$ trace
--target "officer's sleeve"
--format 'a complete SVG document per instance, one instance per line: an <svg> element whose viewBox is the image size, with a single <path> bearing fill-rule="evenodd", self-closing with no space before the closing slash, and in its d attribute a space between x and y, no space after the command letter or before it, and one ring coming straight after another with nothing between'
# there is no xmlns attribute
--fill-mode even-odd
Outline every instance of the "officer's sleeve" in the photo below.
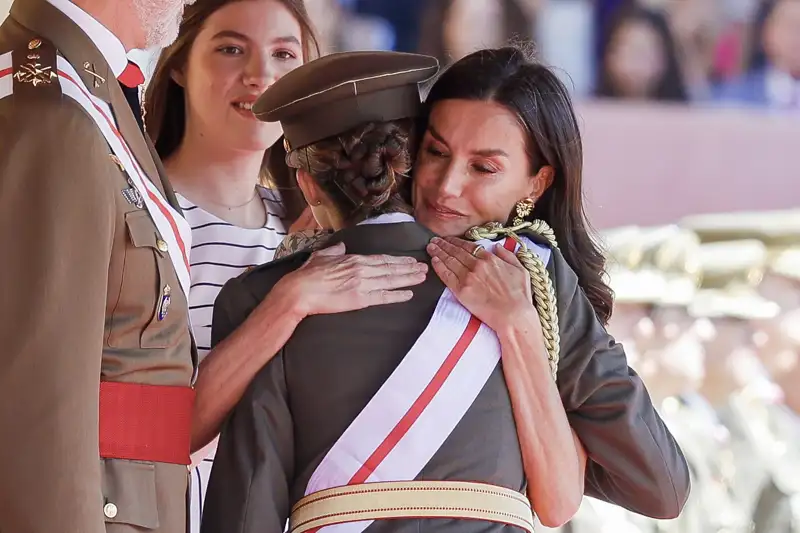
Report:
<svg viewBox="0 0 800 533"><path fill-rule="evenodd" d="M293 479L294 457L293 429L284 374L284 361L282 351L261 370L223 428L206 494L200 533L245 533L282 532L290 511L289 481Z"/></svg>
<svg viewBox="0 0 800 533"><path fill-rule="evenodd" d="M614 503L633 511L654 518L673 518L678 516L688 497L690 484L688 468L681 450L655 409L641 379L628 365L623 347L615 342L599 321L589 301L578 284L577 277L561 255L555 250L550 266L551 275L555 275L561 338L561 359L558 377L559 390L571 425L586 448L589 458L586 474L586 494Z"/></svg>
<svg viewBox="0 0 800 533"><path fill-rule="evenodd" d="M113 168L106 143L91 120L75 103L59 95L29 101L16 94L0 101L0 337L3 346L0 358L0 493L0 531L22 530L32 533L48 533L54 531L104 532L98 436L98 402L109 268L115 220L115 193L109 183Z"/></svg>

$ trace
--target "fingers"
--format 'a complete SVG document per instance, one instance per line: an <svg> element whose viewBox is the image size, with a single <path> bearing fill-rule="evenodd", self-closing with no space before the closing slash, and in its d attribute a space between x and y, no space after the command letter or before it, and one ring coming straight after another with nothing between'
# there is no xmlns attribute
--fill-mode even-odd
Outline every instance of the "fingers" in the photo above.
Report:
<svg viewBox="0 0 800 533"><path fill-rule="evenodd" d="M402 265L406 265L420 263L415 258L406 256L395 256L383 254L378 255L366 255L352 256L361 264L367 266L381 266Z"/></svg>
<svg viewBox="0 0 800 533"><path fill-rule="evenodd" d="M465 267L469 268L473 266L477 260L476 256L472 253L478 245L461 240L463 239L451 238L442 239L440 238L434 238L429 245L440 259L447 263L447 258L442 256L445 254L456 260ZM438 252L437 248L441 249L444 254Z"/></svg>
<svg viewBox="0 0 800 533"><path fill-rule="evenodd" d="M458 276L438 257L434 256L432 259L432 266L435 272L445 285L448 288L455 293L458 289L460 285Z"/></svg>
<svg viewBox="0 0 800 533"><path fill-rule="evenodd" d="M371 292L383 290L391 290L409 287L417 285L425 281L426 277L426 272L422 271L415 271L397 275L390 275L378 277L366 278L361 281L363 290Z"/></svg>
<svg viewBox="0 0 800 533"><path fill-rule="evenodd" d="M459 238L455 237L445 237L443 240L448 244L455 247L459 248L469 255L474 257L475 250L478 245L476 243ZM479 248L483 249L482 247Z"/></svg>
<svg viewBox="0 0 800 533"><path fill-rule="evenodd" d="M520 268L525 268L520 262L515 253L511 252L502 245L499 245L494 247L494 254L500 259L510 265Z"/></svg>
<svg viewBox="0 0 800 533"><path fill-rule="evenodd" d="M406 302L413 297L413 292L409 290L377 290L366 294L363 304L363 307L370 307L372 306Z"/></svg>
<svg viewBox="0 0 800 533"><path fill-rule="evenodd" d="M440 239L434 239L428 245L426 249L434 261L440 261L453 273L459 277L465 276L474 266L477 259L471 256L459 248L452 245ZM462 257L465 253L467 257Z"/></svg>

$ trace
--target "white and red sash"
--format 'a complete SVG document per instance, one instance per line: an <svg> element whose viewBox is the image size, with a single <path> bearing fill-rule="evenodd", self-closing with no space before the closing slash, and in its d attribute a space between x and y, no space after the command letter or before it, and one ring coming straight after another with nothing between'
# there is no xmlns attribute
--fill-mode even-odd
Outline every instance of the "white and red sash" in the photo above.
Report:
<svg viewBox="0 0 800 533"><path fill-rule="evenodd" d="M309 480L305 495L330 488L353 484L376 482L414 480L438 450L465 414L483 388L501 358L500 344L495 332L483 324L458 302L452 292L445 289L428 325L404 359L376 394L328 452ZM358 533L369 527L370 521L343 523L322 528L327 533ZM550 256L550 250L525 238L526 245L547 263ZM508 239L502 242L481 241L477 243L488 249L500 244L515 252L517 245L515 241ZM369 223L401 222L396 216L379 220L374 219Z"/></svg>
<svg viewBox="0 0 800 533"><path fill-rule="evenodd" d="M170 206L159 190L145 174L117 127L114 116L108 104L92 95L88 90L75 70L63 57L57 55L57 72L63 95L70 97L83 108L99 128L114 155L120 160L131 179L132 184L143 198L145 206L163 240L168 244L169 250L168 254L175 269L183 291L188 295L190 285L189 264L189 253L191 245L191 228L184 218ZM0 99L10 96L13 92L13 73L12 54L8 53L0 56Z"/></svg>

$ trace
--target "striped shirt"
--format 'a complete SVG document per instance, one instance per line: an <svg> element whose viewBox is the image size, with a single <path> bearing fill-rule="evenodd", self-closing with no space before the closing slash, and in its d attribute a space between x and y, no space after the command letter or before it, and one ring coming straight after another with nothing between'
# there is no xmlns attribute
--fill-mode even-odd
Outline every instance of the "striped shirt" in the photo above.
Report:
<svg viewBox="0 0 800 533"><path fill-rule="evenodd" d="M259 186L258 191L265 206L267 217L265 227L254 229L237 227L200 208L184 197L178 195L179 204L192 229L192 245L190 254L191 280L189 303L190 316L201 361L210 349L211 328L214 302L223 285L249 268L271 261L278 246L286 235L278 193Z"/></svg>
<svg viewBox="0 0 800 533"><path fill-rule="evenodd" d="M191 276L191 286L189 294L189 311L200 360L204 358L210 350L211 332L214 302L223 285L249 268L271 261L278 246L287 234L282 216L284 212L279 202L279 193L259 186L258 191L266 209L267 219L264 227L255 229L241 228L224 221L194 204L183 196L177 195L180 206L192 229L192 245L190 254ZM190 533L199 533L203 502L212 466L216 440L204 451L208 454L192 471L190 517Z"/></svg>

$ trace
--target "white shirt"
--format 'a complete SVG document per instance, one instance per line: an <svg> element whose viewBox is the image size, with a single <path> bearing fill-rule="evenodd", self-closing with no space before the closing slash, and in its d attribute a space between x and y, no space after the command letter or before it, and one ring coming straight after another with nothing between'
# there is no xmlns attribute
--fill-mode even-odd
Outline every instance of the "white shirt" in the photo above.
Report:
<svg viewBox="0 0 800 533"><path fill-rule="evenodd" d="M46 0L53 6L62 12L84 31L106 60L115 76L119 77L128 65L128 60L125 48L121 41L109 30L94 18L69 0Z"/></svg>

